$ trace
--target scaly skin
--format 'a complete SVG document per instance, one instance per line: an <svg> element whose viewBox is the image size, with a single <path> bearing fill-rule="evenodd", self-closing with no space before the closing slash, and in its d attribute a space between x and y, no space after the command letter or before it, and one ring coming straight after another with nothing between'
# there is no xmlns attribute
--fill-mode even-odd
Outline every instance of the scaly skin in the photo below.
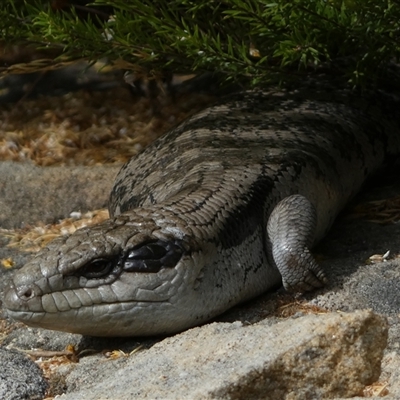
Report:
<svg viewBox="0 0 400 400"><path fill-rule="evenodd" d="M220 103L190 118L155 142L121 169L110 198L110 219L94 227L82 229L70 236L58 239L41 251L23 268L15 274L11 287L5 296L5 305L10 316L29 325L96 336L124 336L170 334L204 322L237 304L283 283L287 289L300 292L322 286L327 280L309 250L328 230L337 214L359 189L368 176L400 152L398 98L384 93L365 93L360 97L345 89L322 83L314 84L310 81L295 91L247 92L230 96Z"/></svg>

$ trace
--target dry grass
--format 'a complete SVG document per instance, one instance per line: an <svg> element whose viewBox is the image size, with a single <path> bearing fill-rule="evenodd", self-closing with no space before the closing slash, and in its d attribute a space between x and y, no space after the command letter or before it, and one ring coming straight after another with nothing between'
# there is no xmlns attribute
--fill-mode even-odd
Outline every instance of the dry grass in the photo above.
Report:
<svg viewBox="0 0 400 400"><path fill-rule="evenodd" d="M58 236L72 234L78 229L99 223L105 220L109 217L108 211L104 209L87 212L86 214L75 213L69 218L64 219L56 224L41 224L34 226L29 226L25 228L12 230L0 229L0 234L9 239L8 247L15 247L22 251L37 252ZM1 263L4 268L12 268L14 264L12 259L9 258L1 260Z"/></svg>
<svg viewBox="0 0 400 400"><path fill-rule="evenodd" d="M375 223L384 224L393 223L400 220L400 196L394 196L394 197L386 199L379 200L362 203L354 207L349 216L351 218L363 218L371 222Z"/></svg>
<svg viewBox="0 0 400 400"><path fill-rule="evenodd" d="M134 155L170 128L190 115L209 104L215 99L211 96L192 94L181 95L174 102L167 96L163 96L159 99L161 107L160 115L155 116L149 98L134 98L126 88L117 88L108 91L100 92L81 91L58 97L42 97L37 99L25 100L13 105L1 106L0 111L0 159L19 161L31 160L38 165L89 165L124 162Z"/></svg>
<svg viewBox="0 0 400 400"><path fill-rule="evenodd" d="M306 314L325 314L329 311L315 305L310 304L304 299L300 300L298 299L294 299L294 296L290 294L284 294L279 296L278 301L277 308L274 315L279 318L288 318L297 314L297 313Z"/></svg>

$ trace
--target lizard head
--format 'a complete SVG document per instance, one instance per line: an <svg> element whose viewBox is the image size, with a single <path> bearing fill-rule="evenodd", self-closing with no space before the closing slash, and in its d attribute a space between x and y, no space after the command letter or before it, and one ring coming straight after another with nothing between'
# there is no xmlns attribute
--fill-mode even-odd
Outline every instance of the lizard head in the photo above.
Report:
<svg viewBox="0 0 400 400"><path fill-rule="evenodd" d="M173 333L200 323L212 317L204 304L213 301L202 293L204 253L208 249L199 246L190 230L177 216L164 211L162 215L157 213L147 213L143 209L113 218L95 226L78 230L72 235L58 238L43 249L15 275L4 300L9 315L14 319L31 326L96 336L137 336Z"/></svg>

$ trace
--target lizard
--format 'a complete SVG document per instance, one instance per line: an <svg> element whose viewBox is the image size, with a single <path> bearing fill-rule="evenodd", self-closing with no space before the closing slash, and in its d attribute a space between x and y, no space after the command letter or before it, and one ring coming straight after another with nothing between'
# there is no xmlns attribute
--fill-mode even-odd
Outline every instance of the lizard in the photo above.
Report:
<svg viewBox="0 0 400 400"><path fill-rule="evenodd" d="M398 95L382 90L355 91L345 85L337 85L324 78L309 80L293 88L254 89L232 94L186 120L165 134L124 165L117 176L109 201L110 219L59 238L45 247L14 275L4 299L5 307L12 318L28 325L95 336L140 336L172 334L206 322L235 305L283 284L285 289L296 292L313 290L327 283L326 275L311 253L311 249L327 232L338 214L372 174L400 154L399 120L396 116L399 103Z"/></svg>

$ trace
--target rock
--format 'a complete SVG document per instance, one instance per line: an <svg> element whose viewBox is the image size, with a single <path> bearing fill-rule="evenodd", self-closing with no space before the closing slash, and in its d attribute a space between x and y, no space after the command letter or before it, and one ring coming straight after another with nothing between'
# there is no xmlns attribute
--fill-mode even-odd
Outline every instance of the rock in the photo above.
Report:
<svg viewBox="0 0 400 400"><path fill-rule="evenodd" d="M106 207L115 176L121 166L93 166L89 168L83 167L39 167L26 163L0 162L0 227L8 229L20 227L26 224L34 224L38 222L47 223L55 223L58 219L68 217L72 211L86 211Z"/></svg>
<svg viewBox="0 0 400 400"><path fill-rule="evenodd" d="M53 331L37 328L32 328L30 327L26 329L13 329L2 342L8 349L21 349L28 350L37 349L55 351L63 351L69 344L78 348L83 336L69 333Z"/></svg>
<svg viewBox="0 0 400 400"><path fill-rule="evenodd" d="M62 398L66 400L93 399L153 399L157 398L180 399L184 398L199 399L259 399L313 399L356 396L360 394L365 386L377 380L380 374L380 365L387 339L387 325L385 319L369 311L359 311L349 314L334 313L323 315L310 315L299 318L294 318L269 326L259 324L244 327L241 323L215 323L190 330L157 343L149 350L137 353L122 362L118 361L88 363L77 366L67 379L69 386L77 389ZM90 376L85 373L85 369L90 369ZM83 375L86 381L82 385Z"/></svg>
<svg viewBox="0 0 400 400"><path fill-rule="evenodd" d="M40 369L36 364L23 354L0 347L0 399L5 400L16 400L27 399L31 400L42 399L44 396L47 388L47 384Z"/></svg>
<svg viewBox="0 0 400 400"><path fill-rule="evenodd" d="M385 382L388 384L387 388L390 394L400 394L400 355L395 352L391 352L384 355L382 362L382 366L383 372L380 381Z"/></svg>

